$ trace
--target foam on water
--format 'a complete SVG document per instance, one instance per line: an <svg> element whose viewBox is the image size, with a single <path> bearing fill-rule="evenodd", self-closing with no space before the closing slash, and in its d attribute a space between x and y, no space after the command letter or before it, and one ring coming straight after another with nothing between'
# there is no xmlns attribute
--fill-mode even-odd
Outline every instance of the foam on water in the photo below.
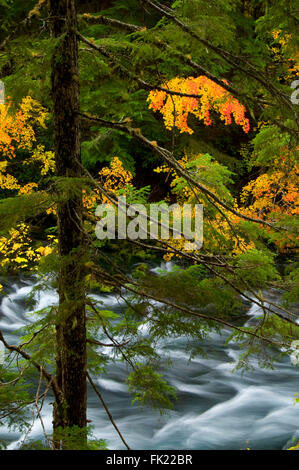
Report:
<svg viewBox="0 0 299 470"><path fill-rule="evenodd" d="M114 392L123 392L128 393L128 387L125 385L114 380L104 379L98 379L97 383L100 384L98 385L106 390L108 390Z"/></svg>

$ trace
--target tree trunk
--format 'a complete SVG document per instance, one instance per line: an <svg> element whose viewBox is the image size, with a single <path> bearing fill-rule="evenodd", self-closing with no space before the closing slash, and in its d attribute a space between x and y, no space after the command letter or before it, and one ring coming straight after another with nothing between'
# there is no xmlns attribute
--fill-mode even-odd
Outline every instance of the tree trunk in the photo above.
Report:
<svg viewBox="0 0 299 470"><path fill-rule="evenodd" d="M82 448L86 442L86 332L84 278L84 264L85 256L82 215L82 194L80 190L74 195L74 182L69 198L63 198L57 205L60 268L59 269L59 306L56 325L57 337L56 348L56 357L57 379L63 394L63 404L54 403L54 442L61 449L61 441L65 442L64 448L68 448L67 439L55 438L60 434L57 429L74 428L68 431L72 437L78 428L81 432L76 447ZM75 0L50 0L51 32L57 42L52 60L52 96L53 100L56 176L66 178L77 178L82 176L80 151L79 106L78 49L76 30L77 26L76 4Z"/></svg>

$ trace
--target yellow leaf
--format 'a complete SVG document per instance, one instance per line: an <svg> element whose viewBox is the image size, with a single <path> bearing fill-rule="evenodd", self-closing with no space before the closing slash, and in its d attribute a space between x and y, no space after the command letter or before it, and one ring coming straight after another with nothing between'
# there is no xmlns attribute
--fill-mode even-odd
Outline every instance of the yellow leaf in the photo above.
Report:
<svg viewBox="0 0 299 470"><path fill-rule="evenodd" d="M26 264L27 260L26 258L16 257L14 261L18 263L23 263L25 262Z"/></svg>

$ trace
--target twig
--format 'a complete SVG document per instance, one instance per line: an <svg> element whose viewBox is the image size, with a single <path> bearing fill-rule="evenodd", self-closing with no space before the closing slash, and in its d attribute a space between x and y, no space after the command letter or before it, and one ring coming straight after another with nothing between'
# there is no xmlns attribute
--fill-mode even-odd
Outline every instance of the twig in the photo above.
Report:
<svg viewBox="0 0 299 470"><path fill-rule="evenodd" d="M93 389L99 398L111 422L115 429L119 435L122 441L128 450L132 450L131 449L125 440L119 429L116 424L104 400L101 394L97 388L87 370L86 374L89 381Z"/></svg>

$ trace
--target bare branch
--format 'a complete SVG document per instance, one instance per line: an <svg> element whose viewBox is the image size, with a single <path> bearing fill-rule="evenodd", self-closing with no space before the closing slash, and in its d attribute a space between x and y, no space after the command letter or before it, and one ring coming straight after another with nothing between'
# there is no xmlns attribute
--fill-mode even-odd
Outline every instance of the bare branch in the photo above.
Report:
<svg viewBox="0 0 299 470"><path fill-rule="evenodd" d="M144 290L138 290L140 286L139 286L132 281L130 281L130 285L127 284L118 279L114 279L113 276L109 275L99 267L93 265L92 270L93 274L100 279L108 279L111 284L117 285L121 285L127 290L139 296L148 298L168 306L176 309L188 315L194 316L206 321L213 322L226 326L231 329L242 333L250 336L254 336L259 339L267 343L280 347L290 347L287 344L272 340L268 338L237 326L223 319L212 316L206 315L202 313L189 309L183 306L177 304L167 299L161 298ZM259 306L262 306L257 302L255 301ZM269 308L265 307L268 310L269 312ZM298 325L294 321L294 324ZM249 299L252 301L254 299ZM134 286L135 288L131 287Z"/></svg>
<svg viewBox="0 0 299 470"><path fill-rule="evenodd" d="M92 379L90 375L87 370L86 374L89 381L93 389L99 398L111 422L115 429L119 435L122 441L128 450L132 450L131 449L125 440L119 429L116 424L104 400L102 396Z"/></svg>
<svg viewBox="0 0 299 470"><path fill-rule="evenodd" d="M105 347L114 347L118 348L122 347L126 345L131 341L129 340L121 344L114 344L116 343L109 344L103 343L97 340L92 339L88 338L87 341L87 343L93 344Z"/></svg>
<svg viewBox="0 0 299 470"><path fill-rule="evenodd" d="M41 415L41 411L43 406L44 401L43 399L42 404L43 405L39 406L39 392L41 387L43 376L43 372L44 371L40 370L40 377L35 399L35 405L37 412L38 417L40 421L44 436L45 436L46 440L48 443L50 448L53 448L53 443L46 431L43 420ZM48 383L48 387L45 393L46 395L48 391L50 386L50 383Z"/></svg>

